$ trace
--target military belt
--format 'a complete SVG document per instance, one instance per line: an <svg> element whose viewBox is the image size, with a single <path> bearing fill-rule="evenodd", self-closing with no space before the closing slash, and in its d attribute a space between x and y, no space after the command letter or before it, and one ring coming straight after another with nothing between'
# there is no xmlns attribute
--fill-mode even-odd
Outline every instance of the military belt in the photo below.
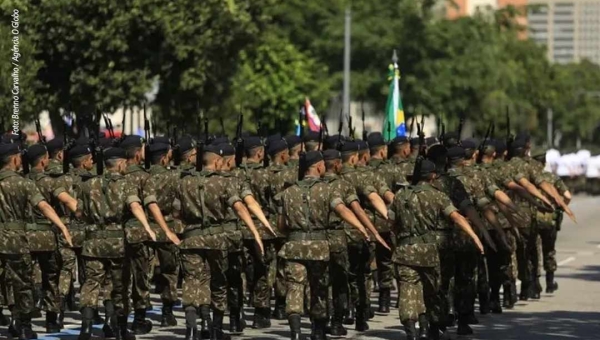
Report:
<svg viewBox="0 0 600 340"><path fill-rule="evenodd" d="M3 222L5 223L0 223L0 228L7 230L16 230L25 231L26 229L26 224L21 222Z"/></svg>
<svg viewBox="0 0 600 340"><path fill-rule="evenodd" d="M432 233L428 233L424 235L400 238L398 242L398 246L407 245L419 244L426 243L434 243L436 242L435 235Z"/></svg>
<svg viewBox="0 0 600 340"><path fill-rule="evenodd" d="M26 230L29 231L50 231L54 232L55 230L50 222L37 222L35 223L27 223L26 226Z"/></svg>
<svg viewBox="0 0 600 340"><path fill-rule="evenodd" d="M96 231L91 231L87 233L87 238L101 239L114 238L124 238L125 236L124 231L120 230L100 230Z"/></svg>
<svg viewBox="0 0 600 340"><path fill-rule="evenodd" d="M221 233L237 231L238 229L237 225L233 224L227 224L222 226L215 226L207 228L203 228L199 225L195 226L196 225L188 225L186 229L183 234L183 239L189 238L195 236L205 236L223 234Z"/></svg>
<svg viewBox="0 0 600 340"><path fill-rule="evenodd" d="M310 232L293 231L288 234L287 240L290 241L322 241L320 240L326 241L327 239L327 235L326 230L313 230Z"/></svg>

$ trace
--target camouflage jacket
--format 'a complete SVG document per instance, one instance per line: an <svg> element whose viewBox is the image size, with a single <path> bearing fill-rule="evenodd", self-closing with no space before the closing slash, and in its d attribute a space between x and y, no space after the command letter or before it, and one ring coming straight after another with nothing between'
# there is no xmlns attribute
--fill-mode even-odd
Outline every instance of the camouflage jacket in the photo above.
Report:
<svg viewBox="0 0 600 340"><path fill-rule="evenodd" d="M338 252L347 251L347 237L354 241L360 241L364 239L361 233L340 218L334 211L330 211L328 217L328 239L331 253ZM359 200L354 187L348 182L344 180L336 174L332 173L326 173L323 180L330 185L330 190L339 193L345 205L349 206L354 202Z"/></svg>
<svg viewBox="0 0 600 340"><path fill-rule="evenodd" d="M278 255L284 259L297 260L305 260L328 261L330 252L326 232L329 226L329 216L338 204L344 204L341 194L335 191L324 181L318 178L310 177L298 182L281 193L276 198L280 205L280 211L284 218L286 227L289 232L288 239Z"/></svg>
<svg viewBox="0 0 600 340"><path fill-rule="evenodd" d="M185 249L206 249L229 250L232 243L225 237L223 233L238 233L241 238L241 233L237 229L237 217L232 209L236 203L241 202L246 195L252 195L250 191L242 192L238 191L242 186L237 178L230 173L226 174L208 170L204 170L198 173L188 174L183 173L179 183L178 196L181 203L181 218L184 225L183 239L180 248Z"/></svg>
<svg viewBox="0 0 600 340"><path fill-rule="evenodd" d="M510 191L508 188L509 183L512 181L510 174L504 173L510 168L506 166L505 167L502 160L501 162L483 163L478 166L497 186L506 190L508 195L510 196ZM498 203L493 202L491 208L497 217L499 222L503 229L511 228L512 226L508 220L500 210L498 207ZM487 225L490 230L492 227L488 222Z"/></svg>
<svg viewBox="0 0 600 340"><path fill-rule="evenodd" d="M30 245L30 251L53 251L57 249L57 240L56 236L57 228L41 214L39 210L30 207L30 225L28 225L28 230L27 234ZM57 197L66 191L65 187L60 186L60 183L43 172L34 168L29 171L28 178L33 180L46 201L57 211L62 211L62 205Z"/></svg>
<svg viewBox="0 0 600 340"><path fill-rule="evenodd" d="M77 195L83 203L83 218L86 222L88 232L86 241L84 242L82 254L86 256L100 258L121 258L125 256L123 223L132 215L130 205L135 202L141 203L141 199L137 196L138 192L136 187L122 175L118 173L107 172L102 175L89 178L83 178L82 182L77 186L78 190Z"/></svg>
<svg viewBox="0 0 600 340"><path fill-rule="evenodd" d="M361 205L365 210L374 225L380 233L390 231L389 222L384 219L372 206L368 198L371 193L376 193L383 196L389 189L380 175L375 173L368 167L356 167L356 168L346 165L344 165L341 172L341 177L353 185L361 202Z"/></svg>
<svg viewBox="0 0 600 340"><path fill-rule="evenodd" d="M124 176L126 180L130 182L136 189L137 193L137 197L141 198L144 197L143 191L146 181L150 175L141 165L133 164L127 166ZM128 243L139 243L149 241L151 240L143 227L141 223L130 214L129 213L125 226L126 239Z"/></svg>
<svg viewBox="0 0 600 340"><path fill-rule="evenodd" d="M279 165L272 165L268 168L274 173L271 183L271 192L276 195L282 192L286 188L296 183L298 176L298 166L291 166L289 163L287 166Z"/></svg>
<svg viewBox="0 0 600 340"><path fill-rule="evenodd" d="M404 168L408 168L403 164L408 164L408 162L399 163L399 164L386 161L379 159L371 159L369 162L369 166L373 168L375 172L381 176L388 188L395 190L401 186L408 184L407 179L407 173Z"/></svg>
<svg viewBox="0 0 600 340"><path fill-rule="evenodd" d="M30 219L30 208L34 206L37 210L37 205L45 199L33 181L23 177L16 172L5 169L0 171L0 218L1 222L0 229L0 254L26 254L30 251L25 229L25 225Z"/></svg>
<svg viewBox="0 0 600 340"><path fill-rule="evenodd" d="M448 219L451 214L457 210L448 196L429 184L422 184L415 186L410 186L398 191L390 208L390 216L394 218L393 229L396 236L396 245L392 257L393 262L407 265L425 267L439 267L439 261L435 231L437 230L439 221L443 219Z"/></svg>
<svg viewBox="0 0 600 340"><path fill-rule="evenodd" d="M173 217L181 208L181 203L177 197L177 193L180 175L178 172L169 170L165 167L160 165L152 165L149 171L150 176L146 180L144 184L143 191L144 196L143 201L145 207L155 202L160 209L168 225L172 231L178 234L183 232L182 224ZM148 217L154 231L157 233L157 241L162 242L167 242L166 235L154 221L150 213Z"/></svg>

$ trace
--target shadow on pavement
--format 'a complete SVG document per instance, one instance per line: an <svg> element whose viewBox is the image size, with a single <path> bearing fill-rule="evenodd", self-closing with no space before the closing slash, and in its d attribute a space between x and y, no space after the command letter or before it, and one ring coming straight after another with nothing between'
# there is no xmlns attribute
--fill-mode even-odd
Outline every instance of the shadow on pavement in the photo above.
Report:
<svg viewBox="0 0 600 340"><path fill-rule="evenodd" d="M600 282L600 266L596 265L589 265L581 268L573 269L574 273L564 274L559 274L555 276L558 278L567 278L583 280L587 281L591 281Z"/></svg>

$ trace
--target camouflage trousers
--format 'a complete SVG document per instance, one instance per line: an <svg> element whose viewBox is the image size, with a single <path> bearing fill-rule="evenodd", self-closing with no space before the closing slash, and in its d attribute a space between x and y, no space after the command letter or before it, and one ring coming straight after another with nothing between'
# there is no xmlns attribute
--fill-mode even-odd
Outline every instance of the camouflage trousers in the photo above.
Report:
<svg viewBox="0 0 600 340"><path fill-rule="evenodd" d="M160 271L156 278L157 280L157 285L161 289L160 293L162 303L176 302L178 297L177 292L177 285L180 265L179 258L179 254L177 246L171 243L165 242L153 243L151 246L155 253L158 259Z"/></svg>
<svg viewBox="0 0 600 340"><path fill-rule="evenodd" d="M380 243L376 243L376 248L375 255L377 267L378 277L378 284L380 289L390 289L393 287L394 277L394 266L391 259L392 255L392 252L384 247ZM380 235L390 247L393 247L394 242L394 238L392 232L381 232Z"/></svg>
<svg viewBox="0 0 600 340"><path fill-rule="evenodd" d="M127 294L125 258L100 258L84 257L85 269L86 278L81 289L80 304L82 308L88 307L95 309L97 308L99 296L103 290L105 281L109 276L112 288L110 292L110 299L113 303L118 315L127 315L129 312L129 300Z"/></svg>
<svg viewBox="0 0 600 340"><path fill-rule="evenodd" d="M371 264L375 256L375 246L373 242L356 241L348 240L348 252L349 264L348 279L350 290L350 300L355 307L360 308L367 308L370 304L370 297L373 289L372 284L372 275Z"/></svg>
<svg viewBox="0 0 600 340"><path fill-rule="evenodd" d="M456 251L455 254L455 277L454 298L455 308L459 315L463 317L474 313L474 307L476 292L476 282L478 262L478 257L476 251Z"/></svg>
<svg viewBox="0 0 600 340"><path fill-rule="evenodd" d="M78 259L81 264L81 248L76 248L76 249L64 247L59 247L59 251L61 259L61 265L59 277L59 284L58 288L59 292L59 296L62 298L68 295L74 282L76 278L78 267ZM80 272L79 277L80 283L84 282L84 278Z"/></svg>
<svg viewBox="0 0 600 340"><path fill-rule="evenodd" d="M327 318L327 304L329 277L329 261L292 260L287 259L285 266L285 276L287 285L286 304L286 311L287 315L294 314L302 315L304 311L304 299L305 287L310 286L310 317L314 320L323 320Z"/></svg>
<svg viewBox="0 0 600 340"><path fill-rule="evenodd" d="M400 301L399 310L400 319L403 324L410 320L417 321L420 314L428 314L430 322L439 323L440 305L439 299L440 275L440 267L419 267L400 264L396 264L396 271L398 274L398 292Z"/></svg>
<svg viewBox="0 0 600 340"><path fill-rule="evenodd" d="M28 314L32 312L34 303L33 298L32 263L32 259L30 254L0 254L0 265L3 269L4 281L4 287L6 299L6 303L10 308L11 304L13 315L24 314Z"/></svg>
<svg viewBox="0 0 600 340"><path fill-rule="evenodd" d="M498 252L488 251L486 253L487 267L489 278L489 282L490 288L493 293L499 292L500 287L505 284L508 284L517 278L513 276L513 270L512 255L516 247L516 240L513 233L506 229L505 233L510 249L505 249L500 246L500 240L497 233L493 230L489 231L491 236L498 248Z"/></svg>
<svg viewBox="0 0 600 340"><path fill-rule="evenodd" d="M440 261L440 276L439 297L437 301L439 305L439 307L435 309L439 310L439 314L438 318L441 324L445 324L445 317L450 314L450 310L454 308L454 294L452 293L455 271L455 257L454 250L450 247L438 246L438 254Z"/></svg>
<svg viewBox="0 0 600 340"><path fill-rule="evenodd" d="M285 259L281 258L282 257L277 257L275 267L275 296L281 300L284 300L286 296L286 292L285 269ZM284 238L279 238L274 240L275 252L276 255L279 252L287 240L283 239Z"/></svg>
<svg viewBox="0 0 600 340"><path fill-rule="evenodd" d="M556 255L556 251L555 246L557 238L557 229L554 227L550 228L539 228L539 235L541 239L541 243L543 263L543 267L546 272L552 273L556 271L557 267Z"/></svg>
<svg viewBox="0 0 600 340"><path fill-rule="evenodd" d="M349 287L348 279L349 275L349 257L347 251L342 251L338 252L331 252L330 257L329 274L331 282L336 284L331 285L334 312L340 312L342 317L348 309Z"/></svg>
<svg viewBox="0 0 600 340"><path fill-rule="evenodd" d="M126 277L125 275L127 289L131 291L132 306L134 310L145 309L149 298L150 291L149 272L151 268L150 265L150 249L145 243L126 243L125 247L126 255Z"/></svg>
<svg viewBox="0 0 600 340"><path fill-rule="evenodd" d="M525 283L531 282L537 277L538 267L538 260L539 258L537 248L537 244L538 232L532 227L518 229L521 236L520 242L518 242L517 249L518 275L520 280Z"/></svg>
<svg viewBox="0 0 600 340"><path fill-rule="evenodd" d="M255 239L248 239L243 241L245 249L248 254L253 265L253 269L252 274L247 277L249 289L252 289L253 299L253 306L256 308L270 308L270 303L271 289L274 283L274 271L277 266L277 239L267 239L263 240L264 252L264 257L257 251Z"/></svg>
<svg viewBox="0 0 600 340"><path fill-rule="evenodd" d="M42 290L44 294L43 301L45 307L45 311L54 312L58 313L60 310L60 303L58 286L60 271L60 255L58 251L50 251L46 252L31 252L31 256L32 260L38 263L41 273L41 278Z"/></svg>
<svg viewBox="0 0 600 340"><path fill-rule="evenodd" d="M243 280L242 276L244 264L244 254L241 250L229 251L227 254L225 267L224 268L220 262L212 265L223 269L225 275L224 280L221 276L216 283L221 284L225 282L226 289L225 302L229 307L230 309L239 310L243 309L244 295ZM212 299L213 303L221 300L222 295L220 295L221 287L212 287L213 283L211 282Z"/></svg>

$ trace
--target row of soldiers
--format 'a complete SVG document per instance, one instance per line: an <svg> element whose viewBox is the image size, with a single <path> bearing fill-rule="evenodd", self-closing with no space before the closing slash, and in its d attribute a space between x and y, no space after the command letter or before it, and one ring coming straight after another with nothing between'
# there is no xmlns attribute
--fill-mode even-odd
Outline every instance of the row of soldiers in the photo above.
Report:
<svg viewBox="0 0 600 340"><path fill-rule="evenodd" d="M346 335L344 324L354 324L357 331L368 331L368 320L374 316L370 306L374 275L379 289L379 313L389 313L394 280L399 289L398 308L409 339L435 339L458 319L458 334L472 334L469 325L477 322L473 308L478 297L482 313L498 313L516 303L516 278L522 280L521 299L540 298L540 261L543 257L548 293L557 288L553 275L556 268L554 245L562 209L572 215L565 202L571 195L558 179L542 171L543 166L528 156L530 140L524 134L508 145L497 140L459 140L457 135L447 134L443 139L398 137L386 144L380 133L372 133L365 140L309 133L303 136L238 137L234 147L226 137L172 140L159 136L147 141L138 136L92 141L83 138L64 146L60 138L32 146L21 156L18 142L0 145L0 189L2 229L0 245L2 304L12 309L11 333L23 340L37 337L30 326L34 307L31 263L36 259L42 272L47 332L59 332L65 312L74 295L75 268L80 267L82 328L79 339L89 339L98 317L98 299L102 292L106 319L102 330L106 338L128 339L150 332L153 324L146 319L153 256L160 263L157 280L162 302L162 327L177 325L172 309L177 301L177 276L183 275L182 301L186 322L186 339L228 339L223 329L224 312L229 309L229 334L243 334L244 277L255 308L253 328L269 328L271 317L289 320L292 340L301 338L300 319L307 309L312 321L312 339ZM127 317L132 309L135 317L130 330L127 326ZM275 310L271 313L271 292L275 288ZM23 161L30 169L25 177L21 173ZM500 287L504 288L504 300L500 305ZM66 174L64 162L71 163Z"/></svg>

